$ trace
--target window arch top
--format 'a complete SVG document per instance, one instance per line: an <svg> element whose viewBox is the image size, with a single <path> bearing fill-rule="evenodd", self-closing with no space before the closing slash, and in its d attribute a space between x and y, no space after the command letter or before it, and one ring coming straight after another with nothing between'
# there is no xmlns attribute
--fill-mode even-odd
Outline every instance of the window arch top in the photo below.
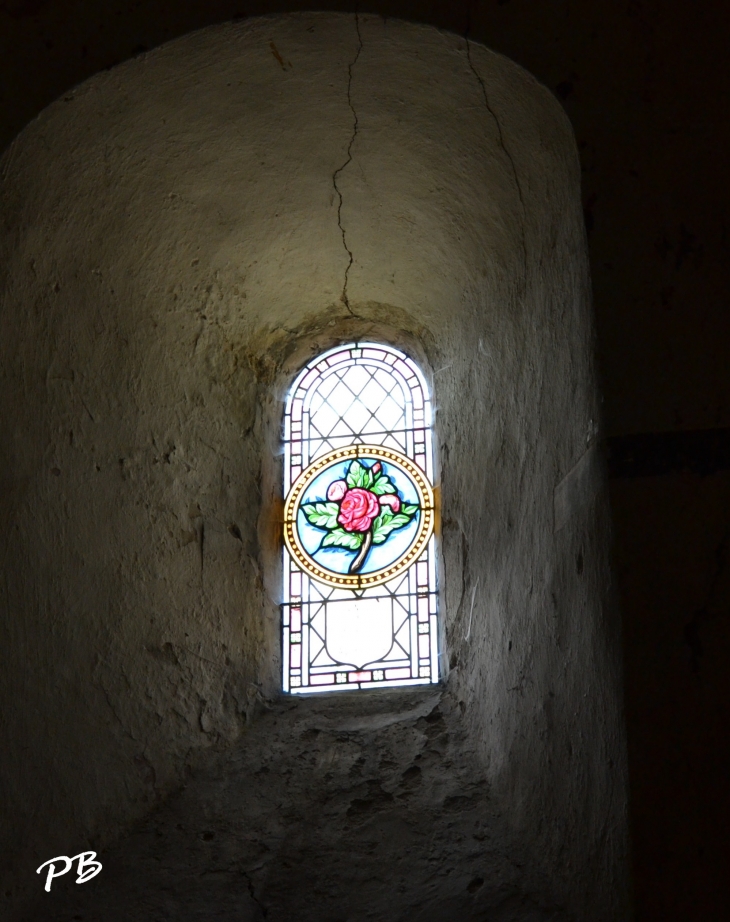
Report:
<svg viewBox="0 0 730 922"><path fill-rule="evenodd" d="M284 578L282 607L284 690L305 692L438 682L437 596L434 540L433 461L430 394L423 373L407 355L389 346L360 341L332 349L312 360L297 376L287 396L284 418Z"/></svg>
<svg viewBox="0 0 730 922"><path fill-rule="evenodd" d="M405 354L391 347L372 343L358 343L332 349L322 354L304 368L296 378L287 396L284 428L285 454L285 491L310 463L327 452L352 444L375 444L393 448L417 463L432 481L431 402L427 384L418 366Z"/></svg>

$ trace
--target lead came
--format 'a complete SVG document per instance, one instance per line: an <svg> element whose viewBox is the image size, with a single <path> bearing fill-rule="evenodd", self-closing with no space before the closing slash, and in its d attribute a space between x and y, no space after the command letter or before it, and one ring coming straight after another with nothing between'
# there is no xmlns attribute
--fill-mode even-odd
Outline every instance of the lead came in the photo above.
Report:
<svg viewBox="0 0 730 922"><path fill-rule="evenodd" d="M339 347L319 356L302 369L290 389L284 417L285 559L282 615L284 690L299 694L438 682L438 648L434 626L438 602L434 556L434 507L432 482L430 398L423 374L407 355L384 344L362 343Z"/></svg>

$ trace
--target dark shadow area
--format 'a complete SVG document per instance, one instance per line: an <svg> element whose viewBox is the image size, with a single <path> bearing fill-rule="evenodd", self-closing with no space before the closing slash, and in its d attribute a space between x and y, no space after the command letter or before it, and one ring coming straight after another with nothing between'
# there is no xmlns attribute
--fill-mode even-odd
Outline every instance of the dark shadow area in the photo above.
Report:
<svg viewBox="0 0 730 922"><path fill-rule="evenodd" d="M555 906L541 906L533 894L550 892L550 882L536 878L523 854L505 855L510 818L497 815L462 726L459 705L441 692L428 689L418 692L367 692L330 698L286 699L264 705L239 746L222 755L208 754L191 772L184 788L104 856L103 873L84 887L60 877L40 900L32 922L126 922L130 919L221 922L334 922L341 919L398 922L513 922L568 922L573 918Z"/></svg>

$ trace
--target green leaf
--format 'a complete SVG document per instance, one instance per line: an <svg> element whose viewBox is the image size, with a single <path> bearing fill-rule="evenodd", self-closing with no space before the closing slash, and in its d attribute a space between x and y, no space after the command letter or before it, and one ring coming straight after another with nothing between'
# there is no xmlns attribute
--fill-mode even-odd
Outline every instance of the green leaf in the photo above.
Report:
<svg viewBox="0 0 730 922"><path fill-rule="evenodd" d="M390 524L391 528L397 528L402 527L407 524L411 521L411 516L407 515L401 512L394 516Z"/></svg>
<svg viewBox="0 0 730 922"><path fill-rule="evenodd" d="M419 505L403 505L401 509L402 513L412 518L419 509Z"/></svg>
<svg viewBox="0 0 730 922"><path fill-rule="evenodd" d="M338 526L328 533L321 542L321 547L326 547L330 546L347 548L352 550L356 550L360 548L364 539L364 534L356 532L348 532Z"/></svg>
<svg viewBox="0 0 730 922"><path fill-rule="evenodd" d="M387 534L382 533L383 515L381 514L373 520L371 528L373 539L373 545L381 544L386 540Z"/></svg>
<svg viewBox="0 0 730 922"><path fill-rule="evenodd" d="M395 515L391 513L384 513L373 521L373 544L382 544L394 529L400 528L409 523L412 517L401 512Z"/></svg>
<svg viewBox="0 0 730 922"><path fill-rule="evenodd" d="M365 469L358 460L354 460L351 464L347 473L346 480L348 487L353 488L362 487L365 474Z"/></svg>
<svg viewBox="0 0 730 922"><path fill-rule="evenodd" d="M376 479L372 487L372 492L378 495L383 495L387 493L395 493L396 489L387 476L383 475Z"/></svg>
<svg viewBox="0 0 730 922"><path fill-rule="evenodd" d="M388 507L384 507L380 515L374 519L371 528L373 536L373 544L380 544L384 542L390 531L384 529L392 519L394 514Z"/></svg>
<svg viewBox="0 0 730 922"><path fill-rule="evenodd" d="M331 529L337 527L337 517L339 513L339 505L334 502L326 502L324 503L306 504L301 506L302 510L310 523L316 527L320 528Z"/></svg>

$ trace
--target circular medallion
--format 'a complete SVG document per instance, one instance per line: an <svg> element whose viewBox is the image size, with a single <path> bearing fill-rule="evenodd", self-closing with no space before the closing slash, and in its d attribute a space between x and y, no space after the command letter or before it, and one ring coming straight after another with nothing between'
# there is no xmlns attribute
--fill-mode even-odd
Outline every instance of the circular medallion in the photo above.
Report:
<svg viewBox="0 0 730 922"><path fill-rule="evenodd" d="M379 585L395 577L413 563L425 549L434 527L433 491L422 470L412 461L398 452L382 446L353 445L329 453L315 460L294 483L286 499L284 508L285 540L288 550L299 566L315 579L325 583L355 589Z"/></svg>

